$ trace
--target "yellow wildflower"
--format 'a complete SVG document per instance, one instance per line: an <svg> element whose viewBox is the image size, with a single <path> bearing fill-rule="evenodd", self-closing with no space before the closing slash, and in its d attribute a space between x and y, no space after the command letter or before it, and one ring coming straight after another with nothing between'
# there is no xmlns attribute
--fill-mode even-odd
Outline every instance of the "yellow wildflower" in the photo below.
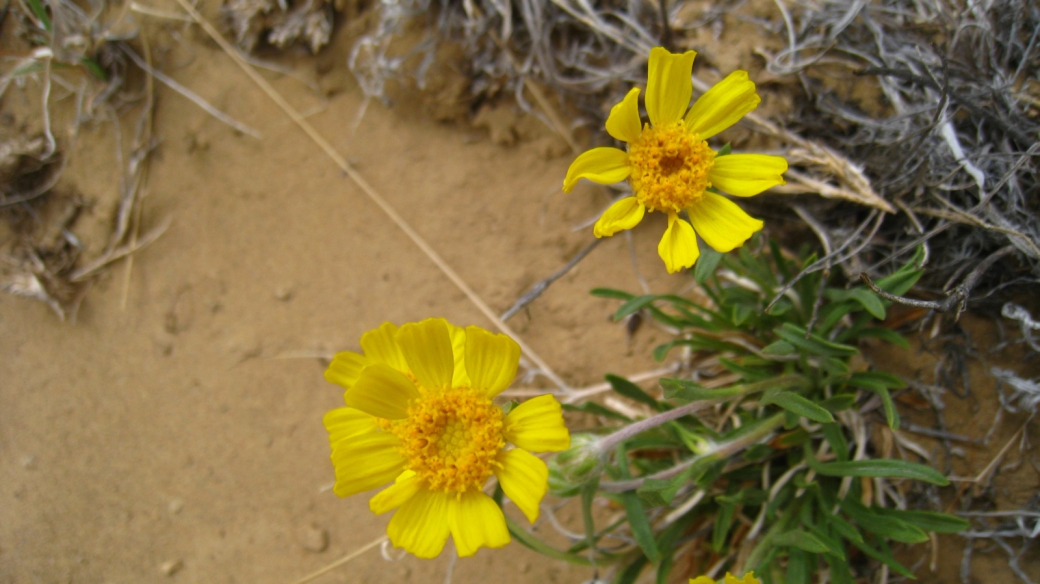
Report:
<svg viewBox="0 0 1040 584"><path fill-rule="evenodd" d="M783 157L758 154L734 154L719 156L705 142L756 108L761 101L746 71L735 71L689 105L692 94L692 67L696 52L673 54L661 47L651 49L645 103L650 124L641 124L638 106L639 88L634 88L611 111L605 126L611 136L628 144L627 151L608 147L594 148L582 154L570 165L562 188L569 193L581 178L605 185L628 179L634 195L619 200L604 212L593 229L596 237L613 236L616 232L637 226L647 210L668 213L668 226L657 249L670 273L693 266L700 254L695 233L718 252L728 252L741 245L764 224L750 217L733 202L709 189L714 188L739 197L750 197L785 182L781 175L789 166ZM685 209L690 222L678 216Z"/></svg>
<svg viewBox="0 0 1040 584"><path fill-rule="evenodd" d="M346 407L331 411L323 419L329 434L336 477L334 492L342 498L393 483L369 500L370 509L378 514L397 509L386 530L392 543L422 558L437 557L451 534L460 557L472 556L480 547L499 548L510 542L504 515L492 498L481 492L488 478L494 473L504 492L533 523L539 515L539 504L547 489L548 470L544 462L528 452L551 452L569 449L570 436L563 422L560 405L551 394L530 399L506 414L491 400L514 381L521 349L513 339L472 326L462 329L438 318L398 327L388 322L361 336L363 355L347 351L337 354L325 374L326 379L345 388Z"/></svg>
<svg viewBox="0 0 1040 584"><path fill-rule="evenodd" d="M727 572L724 580L724 584L761 584L761 581L754 577L754 572L749 572L743 577L739 579ZM689 580L689 584L716 584L716 581L706 576L700 576L697 578Z"/></svg>

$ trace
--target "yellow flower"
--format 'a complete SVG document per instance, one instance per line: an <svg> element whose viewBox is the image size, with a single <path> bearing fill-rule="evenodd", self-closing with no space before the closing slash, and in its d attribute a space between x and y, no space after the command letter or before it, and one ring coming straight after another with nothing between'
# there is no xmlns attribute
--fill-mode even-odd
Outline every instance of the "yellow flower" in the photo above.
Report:
<svg viewBox="0 0 1040 584"><path fill-rule="evenodd" d="M551 394L529 399L506 415L491 400L514 380L521 350L513 339L472 326L462 329L438 318L398 327L388 322L361 336L363 355L351 352L337 353L324 378L345 388L346 407L333 410L324 417L332 449L331 457L336 473L335 494L345 497L393 483L369 500L370 509L378 514L397 509L386 530L392 543L424 559L438 556L450 533L460 556L471 556L481 547L498 548L510 542L503 512L481 489L494 473L504 492L533 523L539 515L539 504L547 489L547 464L528 452L555 452L569 448L570 436L563 422L560 405Z"/></svg>
<svg viewBox="0 0 1040 584"><path fill-rule="evenodd" d="M692 66L696 53L673 54L661 47L651 49L645 103L650 123L645 125L640 120L638 105L639 88L633 88L621 102L612 108L605 127L611 136L628 144L627 151L608 147L595 148L580 155L569 167L562 190L569 193L582 177L604 185L629 180L634 196L623 198L606 210L596 224L593 233L600 238L637 226L647 210L668 213L668 226L657 249L670 273L693 266L700 254L695 232L710 246L723 254L740 246L764 224L749 216L734 203L707 188L719 189L737 197L750 197L785 182L781 175L789 166L783 157L758 154L734 154L719 156L705 142L756 108L761 100L745 71L735 71L701 96L689 107L692 91ZM678 215L685 210L692 225Z"/></svg>
<svg viewBox="0 0 1040 584"><path fill-rule="evenodd" d="M754 577L754 572L748 572L744 577L739 579L727 572L724 580L724 584L761 584L761 581ZM716 581L706 576L700 576L697 578L689 580L689 584L716 584Z"/></svg>

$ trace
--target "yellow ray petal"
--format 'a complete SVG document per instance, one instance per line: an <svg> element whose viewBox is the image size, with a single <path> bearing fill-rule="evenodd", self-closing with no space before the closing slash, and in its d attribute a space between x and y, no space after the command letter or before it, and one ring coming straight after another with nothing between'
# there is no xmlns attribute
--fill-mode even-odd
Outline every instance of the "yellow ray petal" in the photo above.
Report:
<svg viewBox="0 0 1040 584"><path fill-rule="evenodd" d="M757 107L761 100L756 92L754 83L749 80L747 72L738 70L733 72L698 98L685 117L687 128L696 133L700 139L705 140L728 128Z"/></svg>
<svg viewBox="0 0 1040 584"><path fill-rule="evenodd" d="M409 500L419 491L421 484L415 472L409 470L402 473L396 478L394 484L374 496L369 502L370 510L377 515L397 508Z"/></svg>
<svg viewBox="0 0 1040 584"><path fill-rule="evenodd" d="M684 268L692 267L699 256L699 249L693 227L674 213L670 213L668 219L668 227L659 243L658 250L660 256L663 260L669 273L675 273Z"/></svg>
<svg viewBox="0 0 1040 584"><path fill-rule="evenodd" d="M520 347L514 340L503 334L494 334L475 326L466 327L465 361L472 388L486 392L487 397L493 397L510 385L515 378L520 356Z"/></svg>
<svg viewBox="0 0 1040 584"><path fill-rule="evenodd" d="M648 116L653 126L661 126L680 120L689 106L692 93L692 67L697 52L689 51L682 54L673 54L661 47L651 49L648 66L648 81L645 99Z"/></svg>
<svg viewBox="0 0 1040 584"><path fill-rule="evenodd" d="M605 147L599 147L587 151L578 156L571 164L564 180L563 191L569 193L580 179L584 178L599 184L611 184L621 182L628 178L631 172L627 153L617 148Z"/></svg>
<svg viewBox="0 0 1040 584"><path fill-rule="evenodd" d="M469 387L471 383L465 367L465 356L466 334L464 329L449 322L445 321L448 327L452 345L452 350L454 358L454 370L452 382L452 387Z"/></svg>
<svg viewBox="0 0 1040 584"><path fill-rule="evenodd" d="M705 192L702 198L687 209L695 230L703 238L706 243L719 252L726 253L740 246L754 233L763 228L763 222L749 216L734 203L722 196L711 192Z"/></svg>
<svg viewBox="0 0 1040 584"><path fill-rule="evenodd" d="M430 559L439 555L449 535L449 504L454 502L454 495L444 492L421 489L398 509L388 524L387 535L395 547L400 547L420 558Z"/></svg>
<svg viewBox="0 0 1040 584"><path fill-rule="evenodd" d="M459 557L472 557L480 547L499 548L509 544L510 538L502 511L491 498L478 490L471 490L449 501L449 526Z"/></svg>
<svg viewBox="0 0 1040 584"><path fill-rule="evenodd" d="M689 584L716 584L715 580L710 578L706 576L699 576L696 578L689 580Z"/></svg>
<svg viewBox="0 0 1040 584"><path fill-rule="evenodd" d="M398 327L390 322L385 322L377 328L363 334L359 343L367 356L372 362L384 363L399 371L408 372L407 364L402 353L395 341L395 337Z"/></svg>
<svg viewBox="0 0 1040 584"><path fill-rule="evenodd" d="M371 362L367 357L349 351L336 353L324 375L325 379L331 383L339 385L345 389L349 389L356 381L362 369Z"/></svg>
<svg viewBox="0 0 1040 584"><path fill-rule="evenodd" d="M761 582L758 578L754 577L754 572L749 572L743 577L739 579L733 576L731 573L727 572L725 578L724 584L761 584Z"/></svg>
<svg viewBox="0 0 1040 584"><path fill-rule="evenodd" d="M506 440L523 449L534 452L555 452L565 450L570 447L570 436L563 420L561 406L552 395L548 394L530 399L514 408L504 420L503 433Z"/></svg>
<svg viewBox="0 0 1040 584"><path fill-rule="evenodd" d="M716 157L713 167L709 170L708 179L713 186L733 196L748 197L756 195L774 186L787 184L781 175L788 169L788 163L783 157L763 154L732 154L724 156Z"/></svg>
<svg viewBox="0 0 1040 584"><path fill-rule="evenodd" d="M340 497L346 497L375 488L393 481L404 469L405 460L399 452L400 442L395 435L383 432L377 432L363 435L338 443L332 453L331 458L336 473L335 494Z"/></svg>
<svg viewBox="0 0 1040 584"><path fill-rule="evenodd" d="M377 417L389 419L402 419L406 417L409 401L421 396L412 381L399 371L384 363L375 363L364 368L355 384L345 393L344 398L347 405Z"/></svg>
<svg viewBox="0 0 1040 584"><path fill-rule="evenodd" d="M642 123L639 116L638 104L639 88L632 88L622 101L613 106L606 122L607 132L613 137L624 142L631 143L640 137L642 129Z"/></svg>
<svg viewBox="0 0 1040 584"><path fill-rule="evenodd" d="M613 235L619 231L634 228L642 219L645 213L645 206L635 197L626 197L612 204L597 221L594 227L594 235L598 238Z"/></svg>
<svg viewBox="0 0 1040 584"><path fill-rule="evenodd" d="M344 407L335 409L327 413L322 420L329 434L330 446L334 449L342 442L364 434L375 432L378 428L376 418L357 409Z"/></svg>
<svg viewBox="0 0 1040 584"><path fill-rule="evenodd" d="M497 460L502 466L494 471L505 493L525 515L532 524L538 519L540 509L539 505L547 490L548 472L546 464L541 460L522 449L518 448L498 453Z"/></svg>
<svg viewBox="0 0 1040 584"><path fill-rule="evenodd" d="M397 333L395 338L402 351L411 370L422 386L428 389L443 389L452 383L455 359L452 346L452 341L447 322L441 318L430 318L417 323L409 323L402 326Z"/></svg>

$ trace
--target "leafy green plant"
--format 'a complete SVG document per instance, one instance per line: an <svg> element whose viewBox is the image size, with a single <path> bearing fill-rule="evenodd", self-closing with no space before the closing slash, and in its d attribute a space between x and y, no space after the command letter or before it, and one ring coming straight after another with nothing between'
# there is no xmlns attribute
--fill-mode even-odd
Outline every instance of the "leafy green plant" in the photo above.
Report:
<svg viewBox="0 0 1040 584"><path fill-rule="evenodd" d="M667 582L679 556L688 555L704 570L717 562L734 572L754 570L763 582L807 583L819 572L828 571L831 583L852 583L856 577L849 558L869 558L902 575L912 575L893 555L892 544L926 542L929 532L955 532L967 528L965 521L949 515L908 509L908 494L918 482L945 486L949 481L932 467L911 461L873 457L867 429L873 418L895 431L900 424L891 393L905 386L899 377L866 366L857 344L867 338L908 348L904 337L880 324L888 305L868 289L834 287L823 272L799 274L815 257L790 258L772 241L757 256L744 249L726 256L705 250L693 275L711 303L709 307L679 295L633 295L613 289L596 289L594 295L623 302L613 317L619 320L640 311L677 332L677 337L653 350L658 361L680 351L687 362L713 360L718 370L713 378L696 377L697 367L687 376L660 380L661 395L653 395L619 376L606 376L615 392L645 407L649 416L637 421L604 405L588 402L568 407L600 416L604 426L577 438L572 449L559 455L551 464L550 485L559 496L581 498L585 534L566 550L553 549L530 534L513 533L522 542L554 557L584 564L615 565L615 582L632 583L648 564L655 566L657 583ZM921 254L877 285L894 294L904 294L921 275ZM597 524L591 503L598 496L611 500L618 510L619 518Z"/></svg>

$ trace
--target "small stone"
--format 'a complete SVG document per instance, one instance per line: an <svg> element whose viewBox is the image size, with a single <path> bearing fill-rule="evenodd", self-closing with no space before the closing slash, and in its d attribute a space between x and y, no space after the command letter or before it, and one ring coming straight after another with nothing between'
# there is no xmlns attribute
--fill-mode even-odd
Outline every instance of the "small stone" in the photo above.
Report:
<svg viewBox="0 0 1040 584"><path fill-rule="evenodd" d="M36 467L36 459L35 455L26 455L22 460L22 466L27 470L34 470Z"/></svg>
<svg viewBox="0 0 1040 584"><path fill-rule="evenodd" d="M170 560L165 562L160 565L160 571L167 576L172 576L176 573L180 571L184 566L183 561L179 559L174 560Z"/></svg>
<svg viewBox="0 0 1040 584"><path fill-rule="evenodd" d="M292 299L294 295L294 289L290 286L281 286L275 290L274 295L277 300L284 302L286 302Z"/></svg>
<svg viewBox="0 0 1040 584"><path fill-rule="evenodd" d="M183 508L184 504L182 500L178 499L172 499L168 505L168 509L170 513L175 515L180 513Z"/></svg>
<svg viewBox="0 0 1040 584"><path fill-rule="evenodd" d="M327 531L317 525L313 524L301 530L299 534L300 544L305 550L315 553L320 553L325 551L329 544L329 536Z"/></svg>

